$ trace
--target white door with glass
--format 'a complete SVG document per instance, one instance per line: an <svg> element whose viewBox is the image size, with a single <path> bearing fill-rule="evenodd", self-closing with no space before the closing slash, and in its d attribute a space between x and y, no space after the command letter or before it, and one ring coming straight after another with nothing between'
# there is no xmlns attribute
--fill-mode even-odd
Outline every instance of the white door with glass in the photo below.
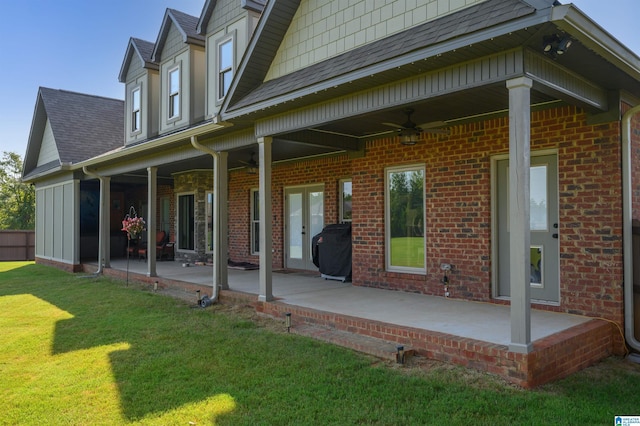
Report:
<svg viewBox="0 0 640 426"><path fill-rule="evenodd" d="M530 252L530 272L531 300L559 303L560 298L559 281L558 176L556 155L531 156L530 163L530 237L531 241ZM496 222L498 230L498 297L510 297L510 282L509 278L510 266L508 197L509 187L508 171L509 167L508 159L497 161L497 218Z"/></svg>
<svg viewBox="0 0 640 426"><path fill-rule="evenodd" d="M314 185L312 186L285 188L285 268L311 270L318 270L312 261L312 249L311 245L313 236L321 232L324 226L324 185Z"/></svg>

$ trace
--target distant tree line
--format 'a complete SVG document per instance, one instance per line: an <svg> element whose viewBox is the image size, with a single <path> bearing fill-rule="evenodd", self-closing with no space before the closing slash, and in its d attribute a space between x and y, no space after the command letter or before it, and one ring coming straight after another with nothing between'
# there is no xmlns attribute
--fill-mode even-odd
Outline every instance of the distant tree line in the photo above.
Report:
<svg viewBox="0 0 640 426"><path fill-rule="evenodd" d="M32 185L23 183L21 178L23 165L22 159L18 154L11 152L4 152L0 161L0 229L9 230L33 230L35 227L35 191Z"/></svg>

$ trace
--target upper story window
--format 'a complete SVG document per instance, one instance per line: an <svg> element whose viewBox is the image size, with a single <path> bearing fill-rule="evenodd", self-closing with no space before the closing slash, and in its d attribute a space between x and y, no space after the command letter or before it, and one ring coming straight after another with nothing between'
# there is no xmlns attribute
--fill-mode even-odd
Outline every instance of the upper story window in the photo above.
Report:
<svg viewBox="0 0 640 426"><path fill-rule="evenodd" d="M180 113L180 68L175 68L170 70L168 74L169 86L169 95L168 99L169 103L169 119L179 117Z"/></svg>
<svg viewBox="0 0 640 426"><path fill-rule="evenodd" d="M141 132L141 92L139 87L133 90L131 96L131 133Z"/></svg>
<svg viewBox="0 0 640 426"><path fill-rule="evenodd" d="M226 96L230 87L233 76L234 50L232 37L223 41L218 44L218 99L221 100Z"/></svg>

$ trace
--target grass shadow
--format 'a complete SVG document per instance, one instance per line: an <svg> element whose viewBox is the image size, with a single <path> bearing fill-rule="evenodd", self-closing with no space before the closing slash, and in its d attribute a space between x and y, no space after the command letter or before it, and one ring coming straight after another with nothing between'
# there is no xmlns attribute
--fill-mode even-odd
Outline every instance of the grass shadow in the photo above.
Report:
<svg viewBox="0 0 640 426"><path fill-rule="evenodd" d="M87 279L37 265L0 272L0 300L4 296L31 294L66 312L54 325L49 351L58 356L101 348L115 348L107 354L122 417L128 421L169 424L188 423L185 419L170 418L170 412L207 409L206 419L195 423L249 424L440 424L444 418L450 424L610 424L614 414L633 414L639 405L640 370L637 366L621 371L612 367L599 375L591 369L534 391L523 391L482 374L456 367L435 371L388 368L379 361L336 347L293 335L272 333L240 315L228 315L219 304L206 310L190 308L185 302L143 291L138 287L103 278ZM84 423L74 418L67 423Z"/></svg>
<svg viewBox="0 0 640 426"><path fill-rule="evenodd" d="M182 301L144 291L135 286L124 287L123 283L104 278L90 278L80 275L73 275L38 265L27 265L0 273L0 296L30 294L68 313L67 318L55 322L50 351L52 357L122 344L128 349L112 351L108 354L115 383L118 390L122 415L132 421L172 411L186 405L211 399L225 393L225 389L202 380L212 371L209 362L211 350L216 344L215 334L210 332L217 320L212 310L193 309Z"/></svg>

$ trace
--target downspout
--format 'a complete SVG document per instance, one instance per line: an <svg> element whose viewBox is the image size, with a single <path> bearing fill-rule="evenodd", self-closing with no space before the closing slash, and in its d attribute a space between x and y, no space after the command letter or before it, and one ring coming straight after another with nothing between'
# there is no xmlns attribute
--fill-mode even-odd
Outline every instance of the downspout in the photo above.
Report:
<svg viewBox="0 0 640 426"><path fill-rule="evenodd" d="M635 338L634 311L634 285L633 281L632 224L632 167L631 154L632 150L631 143L631 121L634 115L640 112L640 104L625 113L622 119L622 142L623 206L623 231L624 275L624 303L625 337L629 346L636 351L640 353L640 342Z"/></svg>
<svg viewBox="0 0 640 426"><path fill-rule="evenodd" d="M219 278L219 274L215 272L215 268L221 267L218 263L220 258L219 253L219 233L217 222L214 231L213 257L214 261L214 276L212 294L211 298L211 303L216 303L219 297L218 284L217 279ZM197 140L197 136L191 136L190 140L192 145L195 149L211 155L216 163L220 155L215 151L201 144ZM216 201L216 209L219 209L219 200ZM214 191L214 197L217 196L218 191ZM214 178L214 183L218 180Z"/></svg>
<svg viewBox="0 0 640 426"><path fill-rule="evenodd" d="M95 273L95 275L100 275L103 271L104 243L104 208L105 204L104 195L104 177L97 174L89 171L86 166L83 166L83 171L86 175L90 176L99 180L100 184L99 218L98 255L98 269Z"/></svg>

